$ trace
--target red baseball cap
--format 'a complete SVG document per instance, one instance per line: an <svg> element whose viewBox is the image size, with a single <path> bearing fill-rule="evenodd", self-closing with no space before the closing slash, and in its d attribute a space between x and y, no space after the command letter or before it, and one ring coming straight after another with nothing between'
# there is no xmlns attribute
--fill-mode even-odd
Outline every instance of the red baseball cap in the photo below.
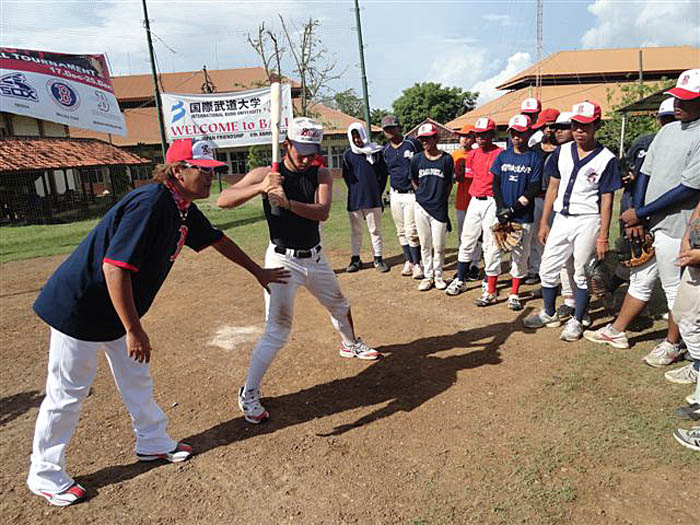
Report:
<svg viewBox="0 0 700 525"><path fill-rule="evenodd" d="M496 128L496 123L490 118L486 117L478 118L475 124L473 130L476 133L480 133L495 130Z"/></svg>
<svg viewBox="0 0 700 525"><path fill-rule="evenodd" d="M691 100L700 97L700 69L693 69L682 72L677 81L676 87L665 92L665 93L682 100Z"/></svg>
<svg viewBox="0 0 700 525"><path fill-rule="evenodd" d="M538 129L545 126L548 123L554 123L557 119L561 112L553 108L545 108L539 115L538 119L536 123L532 125L532 129Z"/></svg>
<svg viewBox="0 0 700 525"><path fill-rule="evenodd" d="M588 100L575 104L572 108L572 113L571 120L577 122L585 124L601 119L602 113L600 106L594 102Z"/></svg>
<svg viewBox="0 0 700 525"><path fill-rule="evenodd" d="M438 134L438 128L434 124L430 123L423 123L419 128L417 134L418 137L426 137L433 136Z"/></svg>
<svg viewBox="0 0 700 525"><path fill-rule="evenodd" d="M521 113L539 113L542 109L541 102L536 98L526 98L521 104Z"/></svg>
<svg viewBox="0 0 700 525"><path fill-rule="evenodd" d="M508 125L508 130L513 129L517 131L522 132L526 131L530 129L531 122L530 117L526 115L519 114L510 118Z"/></svg>
<svg viewBox="0 0 700 525"><path fill-rule="evenodd" d="M227 164L214 159L214 146L211 141L205 140L194 142L190 139L176 139L169 147L166 154L166 163L185 162L197 166L212 168L224 166Z"/></svg>

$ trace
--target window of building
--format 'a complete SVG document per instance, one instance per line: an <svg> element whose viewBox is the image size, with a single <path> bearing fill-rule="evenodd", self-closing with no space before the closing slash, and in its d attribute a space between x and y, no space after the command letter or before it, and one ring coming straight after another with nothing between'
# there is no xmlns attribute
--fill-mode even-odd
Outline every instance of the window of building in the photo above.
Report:
<svg viewBox="0 0 700 525"><path fill-rule="evenodd" d="M230 158L230 165L232 169L232 174L245 174L247 171L247 151L235 151L233 152L229 152Z"/></svg>
<svg viewBox="0 0 700 525"><path fill-rule="evenodd" d="M331 146L330 151L330 157L327 156L326 159L328 167L332 169L340 169L342 166L342 160L343 154L346 148L342 146Z"/></svg>

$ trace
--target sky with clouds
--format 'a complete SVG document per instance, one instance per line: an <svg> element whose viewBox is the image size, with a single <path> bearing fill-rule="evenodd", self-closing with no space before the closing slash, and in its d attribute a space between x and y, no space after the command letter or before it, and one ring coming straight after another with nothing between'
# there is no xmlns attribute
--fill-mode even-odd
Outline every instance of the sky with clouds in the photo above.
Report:
<svg viewBox="0 0 700 525"><path fill-rule="evenodd" d="M388 108L401 91L417 82L431 81L481 92L481 103L498 96L495 86L533 63L536 58L536 2L532 0L401 0L360 0L371 107ZM278 14L299 24L310 17L320 20L320 36L343 75L332 87L337 90L352 88L361 94L361 80L352 1L220 0L147 0L159 67L162 72L196 70L205 65L210 69L257 66L260 62L246 42L247 33L255 33L260 22L278 29ZM149 73L141 0L0 0L0 41L1 45L69 52L106 52L113 74ZM544 56L562 50L586 48L678 45L700 46L700 3L696 0L593 0L544 0Z"/></svg>

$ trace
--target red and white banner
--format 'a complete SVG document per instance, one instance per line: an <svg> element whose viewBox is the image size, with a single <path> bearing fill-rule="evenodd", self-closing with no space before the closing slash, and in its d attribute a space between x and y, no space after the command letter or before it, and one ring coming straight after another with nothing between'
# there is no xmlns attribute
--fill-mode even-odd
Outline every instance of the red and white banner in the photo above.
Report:
<svg viewBox="0 0 700 525"><path fill-rule="evenodd" d="M194 140L205 139L211 140L218 147L228 147L270 144L272 135L270 123L271 119L271 96L269 87L255 90L208 94L179 94L165 93L161 94L166 131L169 143L176 139L189 138ZM290 85L284 83L281 87L281 126L280 141L284 139L287 128L292 118L292 101Z"/></svg>
<svg viewBox="0 0 700 525"><path fill-rule="evenodd" d="M104 55L80 55L0 47L0 109L3 111L117 135L126 135L127 131L114 91Z"/></svg>

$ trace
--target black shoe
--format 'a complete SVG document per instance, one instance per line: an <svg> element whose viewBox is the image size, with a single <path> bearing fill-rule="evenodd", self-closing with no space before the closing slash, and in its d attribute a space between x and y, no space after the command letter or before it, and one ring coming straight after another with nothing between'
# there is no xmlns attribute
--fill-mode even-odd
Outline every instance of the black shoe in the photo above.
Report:
<svg viewBox="0 0 700 525"><path fill-rule="evenodd" d="M699 421L700 419L700 404L694 403L689 405L676 409L675 413L676 417L686 420Z"/></svg>
<svg viewBox="0 0 700 525"><path fill-rule="evenodd" d="M389 268L387 264L383 261L382 257L375 257L374 260L374 265L375 269L381 273L384 273L389 272Z"/></svg>
<svg viewBox="0 0 700 525"><path fill-rule="evenodd" d="M480 277L480 272L478 267L476 266L471 266L468 273L467 272L466 280L472 282L474 282L479 281Z"/></svg>
<svg viewBox="0 0 700 525"><path fill-rule="evenodd" d="M352 257L350 262L346 269L346 273L351 273L359 271L362 267L362 263L359 257Z"/></svg>
<svg viewBox="0 0 700 525"><path fill-rule="evenodd" d="M538 274L530 273L525 277L524 281L524 284L530 285L539 284L540 282L540 278Z"/></svg>

